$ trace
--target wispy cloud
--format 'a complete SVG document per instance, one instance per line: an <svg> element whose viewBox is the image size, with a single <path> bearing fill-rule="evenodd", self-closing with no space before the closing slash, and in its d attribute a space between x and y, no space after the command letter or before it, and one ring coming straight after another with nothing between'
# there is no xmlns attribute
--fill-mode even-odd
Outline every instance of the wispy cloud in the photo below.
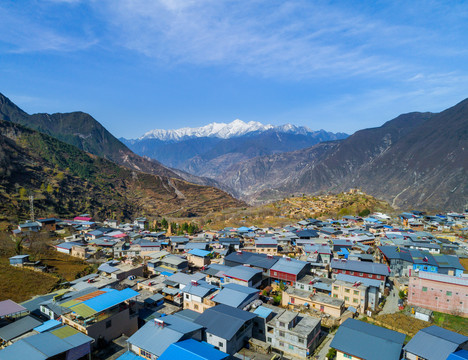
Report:
<svg viewBox="0 0 468 360"><path fill-rule="evenodd" d="M231 2L208 0L186 1L172 1L124 0L119 2L109 1L102 13L106 13L113 33L123 46L159 60L174 64L186 63L204 66L229 66L236 70L269 77L276 76L299 78L335 75L380 74L391 73L404 67L399 61L375 51L376 45L386 42L388 47L408 42L408 38L399 35L409 30L405 27L391 26L333 6L304 1L290 2L253 1L249 2ZM415 35L411 41L418 41ZM98 2L99 8L104 3Z"/></svg>
<svg viewBox="0 0 468 360"><path fill-rule="evenodd" d="M56 24L48 24L40 16L40 12L34 15L25 10L21 11L12 6L8 7L0 5L0 29L1 37L0 42L7 44L3 51L11 53L25 53L43 51L73 51L85 49L97 43L97 39L90 36L74 36L62 31L56 27ZM36 9L28 9L33 11Z"/></svg>

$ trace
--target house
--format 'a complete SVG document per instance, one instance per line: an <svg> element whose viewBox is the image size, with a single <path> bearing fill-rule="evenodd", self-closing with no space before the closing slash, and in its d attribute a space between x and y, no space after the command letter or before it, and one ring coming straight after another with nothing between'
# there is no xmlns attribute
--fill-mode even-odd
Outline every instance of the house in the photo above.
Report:
<svg viewBox="0 0 468 360"><path fill-rule="evenodd" d="M202 332L203 326L175 315L169 315L149 321L141 328L136 332L127 340L128 346L128 353L135 354L142 358L152 360L158 358L173 344L183 340L194 339L200 341L202 338ZM134 357L132 359L140 359Z"/></svg>
<svg viewBox="0 0 468 360"><path fill-rule="evenodd" d="M380 281L380 289L383 290L385 286L386 280L390 272L387 266L383 264L360 261L340 259L333 259L331 262L332 278L336 279L337 274L343 273L344 274L360 277L362 278L375 279Z"/></svg>
<svg viewBox="0 0 468 360"><path fill-rule="evenodd" d="M242 266L237 266L231 267L224 272L224 283L226 284L233 283L238 284L243 286L252 287L256 288L259 287L262 281L262 270L253 268L246 266Z"/></svg>
<svg viewBox="0 0 468 360"><path fill-rule="evenodd" d="M332 256L332 252L328 244L307 244L301 249L307 257L307 261L317 264L329 264L331 260Z"/></svg>
<svg viewBox="0 0 468 360"><path fill-rule="evenodd" d="M372 360L376 359L383 360L397 360L401 359L402 348L405 338L404 334L350 318L343 322L329 346L337 351L336 359L355 359Z"/></svg>
<svg viewBox="0 0 468 360"><path fill-rule="evenodd" d="M321 293L325 294L330 295L332 290L332 284L334 280L322 277L318 277L311 275L305 275L299 279L293 284L296 289L304 290L313 293Z"/></svg>
<svg viewBox="0 0 468 360"><path fill-rule="evenodd" d="M183 308L195 311L201 313L203 313L207 308L215 306L215 302L212 300L213 298L212 294L219 289L203 280L193 280L182 289L183 297Z"/></svg>
<svg viewBox="0 0 468 360"><path fill-rule="evenodd" d="M144 270L144 265L137 265L123 264L116 260L111 260L99 266L98 270L113 279L120 280L126 279L130 276L135 276L142 277Z"/></svg>
<svg viewBox="0 0 468 360"><path fill-rule="evenodd" d="M0 359L5 360L18 360L22 359L39 360L51 360L60 359L75 360L82 359L88 355L91 356L91 344L94 340L74 329L67 326L61 326L63 327L51 329L50 331L44 332L21 339L13 344L0 351Z"/></svg>
<svg viewBox="0 0 468 360"><path fill-rule="evenodd" d="M23 266L24 264L29 262L29 255L17 255L9 258L10 265L15 266Z"/></svg>
<svg viewBox="0 0 468 360"><path fill-rule="evenodd" d="M224 265L232 267L240 265L247 265L253 268L261 269L265 277L269 277L271 268L281 257L271 255L263 254L252 253L243 251L238 251L232 253L228 255L224 258Z"/></svg>
<svg viewBox="0 0 468 360"><path fill-rule="evenodd" d="M205 342L201 342L191 339L186 340L171 344L163 353L158 359L161 360L172 360L176 359L193 360L223 360L228 359L229 355L216 349L212 346Z"/></svg>
<svg viewBox="0 0 468 360"><path fill-rule="evenodd" d="M255 251L258 253L277 255L278 251L278 240L272 237L263 237L255 240Z"/></svg>
<svg viewBox="0 0 468 360"><path fill-rule="evenodd" d="M318 232L316 230L312 230L306 229L304 230L300 230L296 231L296 236L300 239L309 239L318 238L319 236Z"/></svg>
<svg viewBox="0 0 468 360"><path fill-rule="evenodd" d="M408 296L408 304L423 307L435 311L446 313L456 314L462 316L468 316L468 278L424 272L414 273L409 277Z"/></svg>
<svg viewBox="0 0 468 360"><path fill-rule="evenodd" d="M282 293L282 306L291 308L306 307L331 316L337 318L341 316L345 310L343 300L320 294L314 294L307 291L296 289L292 287L287 287Z"/></svg>
<svg viewBox="0 0 468 360"><path fill-rule="evenodd" d="M28 220L25 223L21 224L18 225L18 230L21 232L27 233L28 232L36 232L40 230L42 225L40 222Z"/></svg>
<svg viewBox="0 0 468 360"><path fill-rule="evenodd" d="M448 359L449 355L460 350L468 350L468 337L434 325L420 330L406 345L403 349L404 353L403 359L407 360L420 359L431 360Z"/></svg>
<svg viewBox="0 0 468 360"><path fill-rule="evenodd" d="M179 256L175 255L168 255L160 259L157 259L148 261L147 266L149 272L156 274L171 274L177 272L184 272L188 270L189 265L188 260L184 259Z"/></svg>
<svg viewBox="0 0 468 360"><path fill-rule="evenodd" d="M283 353L296 357L306 358L311 355L319 343L321 328L321 320L312 317L287 310L278 308L272 319L266 322L266 342L276 349Z"/></svg>
<svg viewBox="0 0 468 360"><path fill-rule="evenodd" d="M66 314L62 315L62 322L97 340L101 337L108 341L112 340L122 334L131 335L138 329L138 313L135 308L134 299L141 294L129 288L119 291L112 289L97 290L93 292L66 302L60 305L69 308L70 312Z"/></svg>
<svg viewBox="0 0 468 360"><path fill-rule="evenodd" d="M206 275L206 281L212 283L210 284L219 285L224 283L224 273L229 270L230 267L224 265L213 263L206 267L201 269L200 271L204 274Z"/></svg>
<svg viewBox="0 0 468 360"><path fill-rule="evenodd" d="M332 286L332 297L344 300L346 306L355 308L358 311L362 313L368 308L375 310L379 300L379 292L380 282L377 280L364 278L343 274L338 274L335 281Z"/></svg>
<svg viewBox="0 0 468 360"><path fill-rule="evenodd" d="M248 287L233 283L231 283L223 286L223 287L211 300L217 304L222 304L241 309L244 309L248 305L259 298L260 291L254 288Z"/></svg>
<svg viewBox="0 0 468 360"><path fill-rule="evenodd" d="M36 327L42 324L42 322L36 319L31 316L27 315L27 316L20 318L11 323L0 328L0 347L2 346L11 344L14 340L31 331Z"/></svg>
<svg viewBox="0 0 468 360"><path fill-rule="evenodd" d="M200 268L204 267L210 264L211 263L210 256L211 252L206 250L198 249L193 249L187 252L187 259L189 263L190 266Z"/></svg>
<svg viewBox="0 0 468 360"><path fill-rule="evenodd" d="M2 319L6 318L10 319L23 316L28 314L29 311L24 307L11 300L7 299L9 300L0 301L0 319Z"/></svg>
<svg viewBox="0 0 468 360"><path fill-rule="evenodd" d="M232 355L244 347L252 336L253 320L256 316L255 314L222 304L208 309L194 321L205 328L205 334L204 341L212 345L219 350Z"/></svg>
<svg viewBox="0 0 468 360"><path fill-rule="evenodd" d="M144 230L148 224L148 220L144 217L139 217L134 220L134 226L141 230Z"/></svg>
<svg viewBox="0 0 468 360"><path fill-rule="evenodd" d="M270 269L270 278L274 281L279 283L281 281L287 284L292 284L300 278L305 275L310 273L311 266L310 263L303 261L287 257L283 257L278 260Z"/></svg>

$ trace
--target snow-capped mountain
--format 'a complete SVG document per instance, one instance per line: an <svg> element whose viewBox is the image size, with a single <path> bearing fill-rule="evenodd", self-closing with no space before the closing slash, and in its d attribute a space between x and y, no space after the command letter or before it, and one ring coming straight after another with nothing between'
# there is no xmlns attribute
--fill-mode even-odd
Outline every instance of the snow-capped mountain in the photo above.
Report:
<svg viewBox="0 0 468 360"><path fill-rule="evenodd" d="M156 139L166 141L180 141L192 138L211 137L225 139L242 136L252 132L264 132L273 129L277 130L278 132L302 134L312 133L312 131L306 127L298 127L291 124L287 124L279 126L274 126L270 124L265 125L259 122L251 121L247 123L241 120L237 119L229 123L211 123L205 126L193 128L188 127L172 130L157 129L149 131L139 138L137 140Z"/></svg>

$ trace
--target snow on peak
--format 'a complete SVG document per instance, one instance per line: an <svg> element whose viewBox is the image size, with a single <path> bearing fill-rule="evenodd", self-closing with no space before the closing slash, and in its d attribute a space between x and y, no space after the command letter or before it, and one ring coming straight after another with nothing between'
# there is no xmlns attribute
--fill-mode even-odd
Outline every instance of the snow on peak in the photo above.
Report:
<svg viewBox="0 0 468 360"><path fill-rule="evenodd" d="M178 141L189 138L202 137L216 137L225 139L238 136L241 136L251 132L260 131L266 131L275 128L274 126L269 124L264 125L259 122L251 121L247 123L241 120L237 119L229 123L211 123L205 126L194 128L187 127L173 130L155 129L144 134L139 140L146 139L153 139Z"/></svg>

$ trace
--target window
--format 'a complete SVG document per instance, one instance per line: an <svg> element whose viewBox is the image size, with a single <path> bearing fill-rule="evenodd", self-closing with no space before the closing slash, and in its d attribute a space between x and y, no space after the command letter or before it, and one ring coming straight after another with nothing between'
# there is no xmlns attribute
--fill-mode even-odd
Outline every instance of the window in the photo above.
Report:
<svg viewBox="0 0 468 360"><path fill-rule="evenodd" d="M354 295L359 295L359 291L358 290L354 290Z"/></svg>
<svg viewBox="0 0 468 360"><path fill-rule="evenodd" d="M423 287L422 290L424 292L428 291L427 290L427 287Z"/></svg>
<svg viewBox="0 0 468 360"><path fill-rule="evenodd" d="M221 342L219 342L218 345L221 349L223 347L223 343Z"/></svg>
<svg viewBox="0 0 468 360"><path fill-rule="evenodd" d="M363 275L362 271L360 274L359 272L359 276L363 276Z"/></svg>
<svg viewBox="0 0 468 360"><path fill-rule="evenodd" d="M197 304L196 304L193 306L195 307L193 308L198 310L198 308L199 308Z"/></svg>
<svg viewBox="0 0 468 360"><path fill-rule="evenodd" d="M448 296L452 296L452 291L446 291L446 295Z"/></svg>
<svg viewBox="0 0 468 360"><path fill-rule="evenodd" d="M300 289L304 289L304 285L299 286L302 288Z"/></svg>
<svg viewBox="0 0 468 360"><path fill-rule="evenodd" d="M271 343L272 342L272 338L268 337L267 339L268 340L266 341Z"/></svg>
<svg viewBox="0 0 468 360"><path fill-rule="evenodd" d="M185 294L185 298L188 300L190 298L189 294Z"/></svg>
<svg viewBox="0 0 468 360"><path fill-rule="evenodd" d="M279 331L279 336L281 337L285 337L285 332L283 331Z"/></svg>
<svg viewBox="0 0 468 360"><path fill-rule="evenodd" d="M345 296L344 299L345 301L349 301L349 297L347 296Z"/></svg>
<svg viewBox="0 0 468 360"><path fill-rule="evenodd" d="M353 298L353 303L358 303L358 299L357 298Z"/></svg>
<svg viewBox="0 0 468 360"><path fill-rule="evenodd" d="M335 289L333 290L339 290L339 287L337 286L332 287Z"/></svg>
<svg viewBox="0 0 468 360"><path fill-rule="evenodd" d="M280 346L284 347L284 342L280 341L279 344Z"/></svg>
<svg viewBox="0 0 468 360"><path fill-rule="evenodd" d="M354 271L350 271L350 275L354 275Z"/></svg>
<svg viewBox="0 0 468 360"><path fill-rule="evenodd" d="M345 358L352 359L352 356L344 353L343 356Z"/></svg>
<svg viewBox="0 0 468 360"><path fill-rule="evenodd" d="M110 328L112 325L112 320L108 320L106 323L106 328Z"/></svg>
<svg viewBox="0 0 468 360"><path fill-rule="evenodd" d="M302 338L298 338L298 343L303 344L304 344L304 339Z"/></svg>
<svg viewBox="0 0 468 360"><path fill-rule="evenodd" d="M370 273L368 277L371 279L373 278L373 275L371 274Z"/></svg>
<svg viewBox="0 0 468 360"><path fill-rule="evenodd" d="M144 350L140 349L140 355L146 358L151 359L151 353L148 352Z"/></svg>
<svg viewBox="0 0 468 360"><path fill-rule="evenodd" d="M293 345L289 345L289 349L292 350L294 350L294 346Z"/></svg>
<svg viewBox="0 0 468 360"><path fill-rule="evenodd" d="M336 298L339 296L337 294L333 294L333 297Z"/></svg>
<svg viewBox="0 0 468 360"><path fill-rule="evenodd" d="M350 293L350 289L345 289L345 293Z"/></svg>
<svg viewBox="0 0 468 360"><path fill-rule="evenodd" d="M280 322L279 325L281 327L285 327L285 323L284 322Z"/></svg>
<svg viewBox="0 0 468 360"><path fill-rule="evenodd" d="M290 300L292 305L293 304L295 303L295 298L291 297Z"/></svg>

